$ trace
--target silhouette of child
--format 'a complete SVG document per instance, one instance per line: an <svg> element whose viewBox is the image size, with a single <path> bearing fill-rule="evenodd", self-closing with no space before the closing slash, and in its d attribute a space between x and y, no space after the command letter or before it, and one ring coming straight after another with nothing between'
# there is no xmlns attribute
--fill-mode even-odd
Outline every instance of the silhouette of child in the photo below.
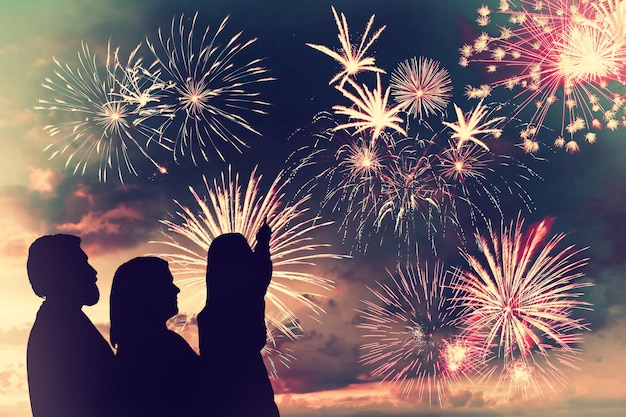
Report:
<svg viewBox="0 0 626 417"><path fill-rule="evenodd" d="M112 416L117 414L114 401L112 364L114 360L110 346L83 312L81 307L95 305L100 297L96 282L97 271L89 264L87 256L80 246L81 238L71 235L58 234L40 237L30 245L27 263L28 276L35 294L45 299L40 308L30 334L27 349L27 373L32 412L34 417L87 417Z"/></svg>
<svg viewBox="0 0 626 417"><path fill-rule="evenodd" d="M205 386L207 397L207 415L218 417L278 417L279 412L274 400L274 394L261 353L266 343L265 308L264 297L271 280L272 270L269 247L271 229L266 221L257 233L257 244L253 252L244 236L238 233L223 234L214 239L208 251L207 282L207 304L198 316L198 327L201 358L208 376Z"/></svg>
<svg viewBox="0 0 626 417"><path fill-rule="evenodd" d="M120 404L128 416L165 417L198 415L195 403L196 396L190 391L198 387L199 359L195 352L180 335L166 328L167 320L178 313L177 294L181 291L173 282L173 278L166 261L156 257L137 257L120 266L114 275L110 297L111 343L117 348L116 361L117 380L120 387ZM187 398L195 399L190 402Z"/></svg>

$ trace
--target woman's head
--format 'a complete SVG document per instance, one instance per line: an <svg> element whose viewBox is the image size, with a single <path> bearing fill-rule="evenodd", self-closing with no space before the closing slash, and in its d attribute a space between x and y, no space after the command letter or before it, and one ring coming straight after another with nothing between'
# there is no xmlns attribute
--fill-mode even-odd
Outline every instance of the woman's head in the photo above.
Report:
<svg viewBox="0 0 626 417"><path fill-rule="evenodd" d="M178 313L177 296L180 290L173 282L173 277L169 269L167 261L156 257L137 257L125 263L118 268L113 279L110 300L111 342L115 346L127 339L137 332L141 332L142 327L164 325L168 319Z"/></svg>

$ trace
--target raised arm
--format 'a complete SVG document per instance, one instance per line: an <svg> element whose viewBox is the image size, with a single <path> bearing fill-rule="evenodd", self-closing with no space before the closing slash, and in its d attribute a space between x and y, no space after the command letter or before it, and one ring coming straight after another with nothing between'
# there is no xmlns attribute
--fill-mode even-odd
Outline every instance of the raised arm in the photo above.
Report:
<svg viewBox="0 0 626 417"><path fill-rule="evenodd" d="M272 274L272 265L270 251L270 241L272 232L266 217L263 224L259 229L256 236L257 242L254 251L255 258L257 259L261 274L261 283L263 286L264 293L271 280Z"/></svg>

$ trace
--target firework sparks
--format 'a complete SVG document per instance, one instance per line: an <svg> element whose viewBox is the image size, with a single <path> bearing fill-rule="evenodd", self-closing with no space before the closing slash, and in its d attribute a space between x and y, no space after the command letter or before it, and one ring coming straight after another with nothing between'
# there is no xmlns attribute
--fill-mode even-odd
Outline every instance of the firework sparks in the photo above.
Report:
<svg viewBox="0 0 626 417"><path fill-rule="evenodd" d="M158 136L154 130L142 125L147 115L136 95L137 101L129 100L131 90L136 92L141 88L142 97L149 101L151 95L166 88L158 80L157 74L153 74L141 67L141 60L136 57L136 48L131 55L127 64L122 65L118 57L118 49L112 50L108 43L105 66L98 66L96 56L91 53L87 44L83 43L78 55L80 65L75 69L54 59L57 67L54 78L46 78L43 87L52 91L55 96L52 100L40 99L35 109L48 111L52 114L67 119L59 123L45 126L44 130L52 137L58 136L63 138L45 147L44 151L52 151L50 159L60 155L67 155L65 168L73 167L73 173L84 175L90 162L98 156L99 160L98 179L106 182L110 170L116 171L121 183L125 173L137 175L134 163L135 156L141 156L158 169L162 167L147 153L147 144L158 141ZM164 109L158 105L154 105L151 116L159 116Z"/></svg>
<svg viewBox="0 0 626 417"><path fill-rule="evenodd" d="M618 47L623 46L626 42L626 3L622 0L602 0L591 3L596 12L595 19L592 21L601 29L607 31L612 34L615 43Z"/></svg>
<svg viewBox="0 0 626 417"><path fill-rule="evenodd" d="M442 123L453 131L451 138L457 140L457 147L459 148L465 143L469 141L477 144L488 150L490 149L483 141L484 137L490 135L497 138L501 135L502 130L496 126L506 119L503 117L498 117L488 118L491 112L486 105L483 105L482 99L476 107L466 114L455 104L454 105L457 121L453 123L445 121Z"/></svg>
<svg viewBox="0 0 626 417"><path fill-rule="evenodd" d="M372 341L362 345L360 361L367 366L374 366L372 375L400 386L404 396L415 394L421 399L426 393L430 403L434 399L440 403L453 382L480 370L482 361L475 346L468 340L459 337L459 331L452 323L452 304L446 294L446 271L438 262L432 270L425 266L410 266L405 269L398 268L396 275L389 273L392 281L388 284L377 282L377 287L369 288L377 301L362 301L364 308L359 311L363 322L357 326L367 331L363 338Z"/></svg>
<svg viewBox="0 0 626 417"><path fill-rule="evenodd" d="M280 330L273 326L267 328L267 342L261 352L266 364L266 368L271 379L279 379L279 367L289 368L292 361L296 359L289 349L285 349L280 346L280 342L286 337L293 341L294 336L299 337L298 328L292 324L292 318L288 317L281 320L270 312L270 317L265 321L269 324L279 322L284 323L291 331L288 337Z"/></svg>
<svg viewBox="0 0 626 417"><path fill-rule="evenodd" d="M222 174L221 181L214 180L212 184L205 179L207 198L203 198L190 186L190 190L199 208L200 213L177 202L179 222L171 220L161 220L170 233L168 240L157 242L171 251L157 255L170 262L172 271L181 290L181 310L193 314L199 312L206 300L205 276L206 272L206 254L213 239L223 233L238 232L244 235L253 248L255 244L255 234L266 218L273 232L270 244L270 251L273 264L273 275L266 297L268 304L268 325L291 337L295 337L294 328L299 328L292 308L293 304L304 307L316 315L324 311L308 294L315 294L314 289L327 291L333 287L332 281L307 271L318 260L343 258L325 250L330 245L312 242L311 234L316 230L328 226L331 222L317 222L318 218L307 218L306 206L311 194L305 195L293 204L285 202L285 189L290 175L286 172L279 173L264 196L261 195L260 182L262 178L253 171L246 185L241 185L238 174L233 174L229 168L228 175ZM272 317L282 317L282 320L272 320Z"/></svg>
<svg viewBox="0 0 626 417"><path fill-rule="evenodd" d="M338 196L338 201L348 201L363 208L368 207L374 202L379 193L380 178L386 167L393 158L393 154L384 141L372 139L363 134L353 135L344 130L333 132L333 139L342 142L335 152L332 165L319 176L330 178L331 188L324 200L324 205ZM334 181L337 177L339 181ZM341 135L337 133L346 133Z"/></svg>
<svg viewBox="0 0 626 417"><path fill-rule="evenodd" d="M375 223L376 229L381 229L389 216L392 220L394 233L404 241L408 247L411 242L416 217L421 216L424 220L430 235L431 229L433 212L438 213L440 208L439 200L443 192L432 168L429 158L425 156L417 156L412 152L401 152L389 169L381 179L381 188L380 203Z"/></svg>
<svg viewBox="0 0 626 417"><path fill-rule="evenodd" d="M529 392L541 393L536 374L536 367L524 359L516 359L508 363L500 376L499 385L501 385L507 381L509 382L508 395L510 397L514 395L520 395L524 397L528 396Z"/></svg>
<svg viewBox="0 0 626 417"><path fill-rule="evenodd" d="M476 223L477 216L485 218L481 208L474 202L480 200L484 197L501 213L499 197L500 190L490 181L494 175L494 156L482 147L471 142L459 147L451 140L448 148L444 148L433 155L433 169L446 191L443 196L442 212L457 220L460 206L468 206L472 224ZM462 240L465 240L461 224L457 221Z"/></svg>
<svg viewBox="0 0 626 417"><path fill-rule="evenodd" d="M575 354L576 345L582 341L582 333L587 327L581 320L571 317L574 309L588 308L589 304L581 300L579 290L592 284L578 281L583 275L579 270L588 260L580 257L582 250L570 246L557 252L557 248L566 235L558 234L546 242L551 221L545 220L523 232L524 221L519 217L517 221L502 227L501 233L491 230L488 236L476 234L485 263L465 251L461 251L469 266L469 270L459 270L452 286L457 292L456 299L464 309L463 322L468 333L481 336L485 350L496 346L507 362L519 356L525 357L535 351L545 355L552 350Z"/></svg>
<svg viewBox="0 0 626 417"><path fill-rule="evenodd" d="M420 120L432 114L442 114L449 102L451 96L452 86L448 71L440 67L440 63L431 59L423 57L415 58L401 62L391 76L391 91L396 102L402 104L402 109Z"/></svg>
<svg viewBox="0 0 626 417"><path fill-rule="evenodd" d="M513 199L519 199L530 212L533 206L532 199L524 188L521 180L527 181L532 177L538 176L535 172L508 155L497 155L474 143L469 142L460 147L450 141L448 146L433 154L433 168L437 176L442 181L442 187L446 190L442 207L443 212L449 211L451 217L458 219L460 207L467 207L473 227L480 216L487 225L486 202L495 209L494 214L503 216L502 206L504 202L508 203Z"/></svg>
<svg viewBox="0 0 626 417"><path fill-rule="evenodd" d="M211 37L210 32L211 27L207 26L199 42L195 36L197 12L191 20L182 16L173 19L169 36L158 30L159 43L146 42L162 69L163 76L172 86L167 102L171 109L172 117L160 127L162 141L173 146L175 160L190 153L194 165L198 162L197 153L207 162L209 158L205 148L210 145L222 160L225 160L220 146L226 142L239 152L248 145L230 127L234 126L261 136L240 113L241 111L262 114L269 103L258 99L259 92L247 90L251 86L275 79L267 76L268 70L261 65L261 58L238 65L237 58L257 40L240 41L242 31L236 34L226 41L219 40L229 18L224 19ZM174 133L171 139L169 131Z"/></svg>
<svg viewBox="0 0 626 417"><path fill-rule="evenodd" d="M624 46L624 6L619 0L601 1L579 1L547 0L540 2L521 0L516 4L506 2L497 13L497 18L508 18L508 23L501 27L498 37L483 32L472 44L461 48L461 65L467 65L472 62L482 63L489 72L499 74L494 82L489 84L490 88L504 87L509 90L520 89L513 98L525 97L513 117L517 117L525 107L535 107L528 124L535 126L542 126L552 106L558 106L562 121L557 144L567 131L570 137L568 143L574 142L574 133L586 129L616 128L619 123L616 115L623 105L623 100L609 89L611 83L621 83L626 53ZM539 150L535 136L523 138L525 150L532 152ZM575 142L565 148L569 153L579 150ZM485 97L476 89L471 91L475 97Z"/></svg>
<svg viewBox="0 0 626 417"><path fill-rule="evenodd" d="M400 124L404 120L398 115L403 105L389 106L388 103L390 91L390 86L385 90L384 95L381 83L380 76L377 75L377 87L370 91L366 85L360 86L350 79L348 79L348 83L357 91L358 97L342 87L337 87L346 98L350 99L355 107L348 107L340 105L332 106L336 114L345 115L352 119L357 119L354 121L338 125L335 130L350 128L356 128L355 133L370 130L372 131L372 140L376 140L385 129L390 129L406 136L406 132Z"/></svg>
<svg viewBox="0 0 626 417"><path fill-rule="evenodd" d="M318 176L328 181L328 191L322 201L321 208L332 206L332 211L343 215L343 219L340 225L345 242L352 242L355 248L365 249L367 245L363 239L367 226L372 224L376 211L377 202L381 192L381 184L383 173L394 158L394 154L382 140L372 140L363 134L354 136L345 131L340 131L343 135L333 134L333 138L339 140L344 143L336 150L332 165Z"/></svg>
<svg viewBox="0 0 626 417"><path fill-rule="evenodd" d="M360 72L367 71L381 73L385 73L385 71L376 67L374 58L365 56L367 51L373 43L380 35L385 28L384 26L377 30L368 41L367 37L372 27L375 15L371 16L368 22L358 47L352 44L350 38L347 20L342 12L340 18L332 5L331 7L339 32L338 36L341 46L341 53L332 50L325 46L308 43L306 45L311 47L331 57L337 61L342 65L343 69L330 80L329 84L332 84L341 79L340 86L342 86L349 77L352 77Z"/></svg>
<svg viewBox="0 0 626 417"><path fill-rule="evenodd" d="M524 399L534 396L543 397L544 387L554 392L558 386L567 387L567 380L559 364L566 364L570 367L576 369L581 369L576 366L575 360L581 360L570 353L558 348L550 354L546 354L539 352L535 352L519 357L513 357L502 365L501 370L495 388L496 392L507 385L507 397L512 398L516 397ZM556 361L551 357L557 357Z"/></svg>
<svg viewBox="0 0 626 417"><path fill-rule="evenodd" d="M484 179L489 170L489 166L492 161L490 153L483 148L473 143L469 143L461 147L454 146L453 144L448 148L444 149L439 155L438 164L441 168L441 176L446 180L463 184L472 179Z"/></svg>
<svg viewBox="0 0 626 417"><path fill-rule="evenodd" d="M168 90L172 87L172 83L166 83L161 80L161 70L157 67L156 63L146 66L143 62L143 58L137 55L143 44L139 44L130 54L126 65L121 64L116 52L116 62L122 73L121 81L118 82L119 86L119 93L116 94L126 103L134 107L137 112L142 118L142 122L154 117L169 118L173 116L170 112L170 108L161 102L168 93Z"/></svg>

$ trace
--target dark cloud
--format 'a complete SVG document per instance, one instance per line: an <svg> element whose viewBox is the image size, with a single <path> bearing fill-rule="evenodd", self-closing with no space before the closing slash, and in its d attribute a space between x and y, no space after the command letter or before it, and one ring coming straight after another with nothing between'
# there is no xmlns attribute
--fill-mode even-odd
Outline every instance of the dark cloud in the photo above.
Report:
<svg viewBox="0 0 626 417"><path fill-rule="evenodd" d="M446 396L446 402L455 408L463 407L467 406L472 398L472 393L468 390L463 390L465 391L460 391L456 393Z"/></svg>
<svg viewBox="0 0 626 417"><path fill-rule="evenodd" d="M6 188L2 190L4 199L11 201L15 209L22 212L23 216L27 216L33 224L46 224L46 234L65 233L79 235L83 240L83 246L90 249L90 253L102 251L133 247L147 242L160 226L158 221L165 216L172 201L165 197L160 189L148 186L142 187L95 183L90 185L86 182L76 181L76 177L65 178L57 193L53 194L37 192L21 187ZM5 251L24 251L19 255L24 256L26 252L23 241L5 242Z"/></svg>
<svg viewBox="0 0 626 417"><path fill-rule="evenodd" d="M290 364L290 368L278 372L285 392L301 393L340 388L358 381L358 377L362 370L361 365L358 364L358 346L335 333L326 333L316 330L306 331L296 342L285 341L279 348L287 348L291 350L296 359Z"/></svg>
<svg viewBox="0 0 626 417"><path fill-rule="evenodd" d="M626 303L626 285L624 284L626 276L624 266L608 266L601 268L596 268L588 273L588 280L594 283L594 286L585 290L585 298L591 305L589 310L581 312L577 312L577 315L584 317L590 323L592 328L596 331L608 326L616 320L623 320L626 316L626 312L623 308Z"/></svg>
<svg viewBox="0 0 626 417"><path fill-rule="evenodd" d="M457 392L451 393L444 397L444 403L448 406L454 408L482 408L487 407L489 408L495 406L495 401L486 399L483 395L483 391L474 392L467 390L462 390Z"/></svg>

